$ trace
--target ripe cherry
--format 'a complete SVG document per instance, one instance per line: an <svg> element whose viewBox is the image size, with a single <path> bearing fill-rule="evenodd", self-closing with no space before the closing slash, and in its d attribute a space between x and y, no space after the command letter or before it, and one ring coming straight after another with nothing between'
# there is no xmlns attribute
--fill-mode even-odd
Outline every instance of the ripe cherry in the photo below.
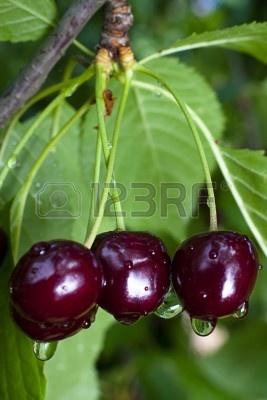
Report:
<svg viewBox="0 0 267 400"><path fill-rule="evenodd" d="M29 251L20 259L11 276L9 285L10 299L11 305L22 319L36 323L40 326L57 326L56 331L61 327L74 324L78 327L81 320L85 320L87 315L95 307L103 282L102 270L100 264L91 251L81 244L67 240L53 240L46 242L40 242L33 245Z"/></svg>
<svg viewBox="0 0 267 400"><path fill-rule="evenodd" d="M91 249L101 262L105 281L98 304L107 311L112 314L120 322L124 324L131 324L147 314L154 312L161 303L170 286L170 260L163 242L156 236L146 232L114 231L98 234Z"/></svg>
<svg viewBox="0 0 267 400"><path fill-rule="evenodd" d="M227 231L216 231L198 234L192 237L183 242L176 252L172 264L172 280L174 288L181 302L185 309L191 317L209 321L216 324L216 319L222 317L237 313L246 307L247 309L247 303L255 284L259 268L259 262L257 250L254 245L246 236L239 233Z"/></svg>

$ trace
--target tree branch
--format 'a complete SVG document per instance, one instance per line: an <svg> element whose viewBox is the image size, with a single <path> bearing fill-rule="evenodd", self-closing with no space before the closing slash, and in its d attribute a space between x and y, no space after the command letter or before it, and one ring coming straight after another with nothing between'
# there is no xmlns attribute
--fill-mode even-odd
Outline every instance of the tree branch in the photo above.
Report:
<svg viewBox="0 0 267 400"><path fill-rule="evenodd" d="M0 100L0 129L4 127L10 119L23 105L30 98L36 93L45 81L47 76L51 70L63 55L72 42L88 21L95 13L107 0L75 0L72 5L64 15L57 26L37 52L30 63L24 68L16 79Z"/></svg>

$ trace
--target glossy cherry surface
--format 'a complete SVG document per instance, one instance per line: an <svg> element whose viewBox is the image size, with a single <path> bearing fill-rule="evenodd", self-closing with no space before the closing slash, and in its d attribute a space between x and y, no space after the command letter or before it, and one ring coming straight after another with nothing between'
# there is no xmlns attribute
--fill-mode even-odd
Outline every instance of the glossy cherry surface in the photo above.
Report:
<svg viewBox="0 0 267 400"><path fill-rule="evenodd" d="M7 237L4 231L0 228L0 266L3 261L6 255L8 247L8 242Z"/></svg>
<svg viewBox="0 0 267 400"><path fill-rule="evenodd" d="M176 252L172 264L172 282L178 296L189 315L200 319L213 320L236 313L249 298L254 287L259 268L259 262L257 250L251 241L244 235L238 233L227 231L214 231L196 235L188 239L182 243Z"/></svg>
<svg viewBox="0 0 267 400"><path fill-rule="evenodd" d="M94 320L97 307L98 306L94 306L88 313L81 317L76 319L66 321L63 323L56 323L52 324L46 323L40 323L33 321L18 313L15 308L11 306L10 311L12 317L17 326L29 337L36 341L45 342L56 341L64 339L77 333L82 329L86 329L90 327L91 324Z"/></svg>
<svg viewBox="0 0 267 400"><path fill-rule="evenodd" d="M101 266L91 251L81 244L67 240L54 240L47 242L41 242L37 243L20 259L11 276L9 286L11 304L16 310L20 314L26 318L42 324L63 324L73 320L79 319L90 311L97 301L103 282L103 278Z"/></svg>
<svg viewBox="0 0 267 400"><path fill-rule="evenodd" d="M98 304L113 315L120 322L124 324L129 324L134 322L143 316L155 311L162 301L169 288L170 282L170 259L163 243L158 237L146 232L113 231L103 233L97 236L93 245L92 250L98 257L102 265L105 282L102 291Z"/></svg>

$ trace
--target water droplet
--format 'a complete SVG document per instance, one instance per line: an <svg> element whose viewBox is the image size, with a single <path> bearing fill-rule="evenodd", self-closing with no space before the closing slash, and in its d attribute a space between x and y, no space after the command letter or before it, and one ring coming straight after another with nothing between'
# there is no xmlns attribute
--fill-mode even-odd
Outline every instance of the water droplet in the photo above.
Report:
<svg viewBox="0 0 267 400"><path fill-rule="evenodd" d="M143 289L146 291L150 290L149 289L149 287L147 286Z"/></svg>
<svg viewBox="0 0 267 400"><path fill-rule="evenodd" d="M194 250L194 246L192 245L190 245L189 248L190 250Z"/></svg>
<svg viewBox="0 0 267 400"><path fill-rule="evenodd" d="M18 162L17 157L12 157L8 160L7 165L9 169L13 169L17 167L18 166Z"/></svg>
<svg viewBox="0 0 267 400"><path fill-rule="evenodd" d="M34 267L35 268L32 268L31 272L34 276L38 271L38 268Z"/></svg>
<svg viewBox="0 0 267 400"><path fill-rule="evenodd" d="M65 322L62 324L63 329L67 329L71 327L71 326L74 322L70 320Z"/></svg>
<svg viewBox="0 0 267 400"><path fill-rule="evenodd" d="M52 327L53 325L53 324L45 322L42 322L37 325L42 329L48 329Z"/></svg>
<svg viewBox="0 0 267 400"><path fill-rule="evenodd" d="M46 342L34 341L33 348L34 353L37 358L42 361L46 361L50 359L55 353L57 346L58 342L56 341L50 342Z"/></svg>
<svg viewBox="0 0 267 400"><path fill-rule="evenodd" d="M233 317L237 319L241 319L245 317L247 315L249 307L249 305L248 301L245 301L245 302L241 304L241 305L238 309L233 315Z"/></svg>
<svg viewBox="0 0 267 400"><path fill-rule="evenodd" d="M218 254L216 250L211 250L209 253L209 258L212 259L216 259L218 256Z"/></svg>
<svg viewBox="0 0 267 400"><path fill-rule="evenodd" d="M108 144L108 149L111 150L113 146L112 145L111 141L108 141L107 146Z"/></svg>
<svg viewBox="0 0 267 400"><path fill-rule="evenodd" d="M83 321L82 326L83 329L88 329L91 325L91 321L88 319L87 319Z"/></svg>
<svg viewBox="0 0 267 400"><path fill-rule="evenodd" d="M259 265L258 269L260 272L263 268L263 266L261 265ZM1 186L0 185L0 187L1 187Z"/></svg>
<svg viewBox="0 0 267 400"><path fill-rule="evenodd" d="M193 330L197 335L202 336L206 336L212 333L216 326L217 321L215 320L217 319L209 320L203 320L195 318L191 318L191 325Z"/></svg>
<svg viewBox="0 0 267 400"><path fill-rule="evenodd" d="M158 250L158 249L155 245L153 248L152 246L149 250L149 252L151 256L155 256L157 254Z"/></svg>
<svg viewBox="0 0 267 400"><path fill-rule="evenodd" d="M154 90L153 95L154 97L161 98L163 95L163 93L159 90L155 91Z"/></svg>
<svg viewBox="0 0 267 400"><path fill-rule="evenodd" d="M133 266L133 262L130 260L126 260L124 264L124 267L128 269L131 269Z"/></svg>
<svg viewBox="0 0 267 400"><path fill-rule="evenodd" d="M179 304L179 301L175 292L173 288L171 288L165 297L162 303L157 309L154 313L159 317L166 319L172 318L180 314L183 310L183 308L181 304Z"/></svg>
<svg viewBox="0 0 267 400"><path fill-rule="evenodd" d="M37 189L40 188L41 184L42 183L38 182L35 184L35 186Z"/></svg>
<svg viewBox="0 0 267 400"><path fill-rule="evenodd" d="M32 247L30 251L32 256L36 256L44 255L49 248L50 248L50 244L47 242L39 242L32 246Z"/></svg>

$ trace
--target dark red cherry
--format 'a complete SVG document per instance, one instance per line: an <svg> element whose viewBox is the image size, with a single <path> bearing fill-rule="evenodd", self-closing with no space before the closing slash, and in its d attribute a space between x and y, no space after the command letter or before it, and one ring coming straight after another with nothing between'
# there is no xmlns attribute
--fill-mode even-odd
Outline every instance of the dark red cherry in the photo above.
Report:
<svg viewBox="0 0 267 400"><path fill-rule="evenodd" d="M20 259L11 276L9 285L10 299L12 306L16 309L17 313L26 318L42 324L64 324L70 321L80 319L87 314L96 305L103 281L102 270L100 264L91 251L82 244L67 240L54 240L46 242L40 242L33 245L29 251Z"/></svg>
<svg viewBox="0 0 267 400"><path fill-rule="evenodd" d="M176 252L172 264L172 282L175 290L187 312L192 317L209 321L214 321L218 318L227 316L242 310L249 303L247 303L255 284L259 268L259 262L257 250L254 245L246 236L239 233L227 231L215 231L196 235L188 239L182 243Z"/></svg>
<svg viewBox="0 0 267 400"><path fill-rule="evenodd" d="M8 242L7 237L4 231L0 228L0 266L3 261L6 255L8 247Z"/></svg>
<svg viewBox="0 0 267 400"><path fill-rule="evenodd" d="M88 313L83 316L79 318L59 323L50 323L36 322L27 318L23 315L19 314L13 306L10 307L10 312L13 319L16 324L26 335L34 340L42 342L46 342L62 340L79 332L83 328L85 329L90 327L91 324L94 320L97 309L96 304Z"/></svg>
<svg viewBox="0 0 267 400"><path fill-rule="evenodd" d="M114 316L120 322L124 324L129 324L134 322L146 315L155 311L162 301L170 286L170 259L163 243L158 237L146 232L115 231L102 233L97 236L91 249L101 262L105 281L98 304Z"/></svg>

